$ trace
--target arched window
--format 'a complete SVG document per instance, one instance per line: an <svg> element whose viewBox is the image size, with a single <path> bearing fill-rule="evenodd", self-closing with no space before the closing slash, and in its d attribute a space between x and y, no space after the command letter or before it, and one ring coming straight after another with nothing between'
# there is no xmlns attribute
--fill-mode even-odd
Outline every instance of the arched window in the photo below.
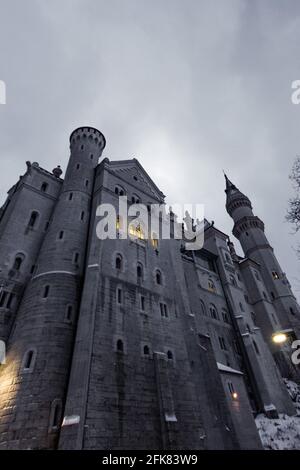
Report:
<svg viewBox="0 0 300 470"><path fill-rule="evenodd" d="M47 284L44 288L43 293L43 297L44 299L48 297L49 296L50 286L48 285Z"/></svg>
<svg viewBox="0 0 300 470"><path fill-rule="evenodd" d="M38 212L34 211L31 214L28 224L29 229L30 228L34 228L37 224L39 216Z"/></svg>
<svg viewBox="0 0 300 470"><path fill-rule="evenodd" d="M211 292L216 292L216 288L214 283L213 281L209 279L208 282L208 290Z"/></svg>
<svg viewBox="0 0 300 470"><path fill-rule="evenodd" d="M271 292L271 296L272 300L275 300L275 296L274 292Z"/></svg>
<svg viewBox="0 0 300 470"><path fill-rule="evenodd" d="M117 350L118 352L122 352L123 354L124 350L124 345L122 340L120 339L118 339L117 344Z"/></svg>
<svg viewBox="0 0 300 470"><path fill-rule="evenodd" d="M253 340L253 344L256 352L258 356L259 354L260 356L260 352L256 342Z"/></svg>
<svg viewBox="0 0 300 470"><path fill-rule="evenodd" d="M160 271L158 269L155 274L156 283L157 285L161 285L162 283L162 276Z"/></svg>
<svg viewBox="0 0 300 470"><path fill-rule="evenodd" d="M42 192L46 192L47 191L48 185L45 181L41 186L41 190Z"/></svg>
<svg viewBox="0 0 300 470"><path fill-rule="evenodd" d="M217 310L215 306L211 304L209 310L210 310L210 314L213 319L219 319L219 316Z"/></svg>
<svg viewBox="0 0 300 470"><path fill-rule="evenodd" d="M49 432L53 432L58 430L61 424L62 416L62 403L60 399L55 399L51 404L50 419L49 428Z"/></svg>
<svg viewBox="0 0 300 470"><path fill-rule="evenodd" d="M58 235L58 240L63 240L64 236L64 231L60 231Z"/></svg>
<svg viewBox="0 0 300 470"><path fill-rule="evenodd" d="M143 240L145 239L145 235L143 230L141 226L142 225L133 226L135 225L131 224L129 226L129 235L134 238L141 239L139 240Z"/></svg>
<svg viewBox="0 0 300 470"><path fill-rule="evenodd" d="M85 216L85 212L83 211L82 210L80 218L82 222L83 221L84 221Z"/></svg>
<svg viewBox="0 0 300 470"><path fill-rule="evenodd" d="M120 271L122 270L123 266L123 260L121 255L119 254L118 254L115 259L115 268Z"/></svg>
<svg viewBox="0 0 300 470"><path fill-rule="evenodd" d="M168 350L167 352L167 356L168 360L173 360L173 355L172 351Z"/></svg>
<svg viewBox="0 0 300 470"><path fill-rule="evenodd" d="M36 358L36 351L34 348L27 351L26 351L23 357L22 364L22 369L24 372L28 372L33 370L35 364Z"/></svg>
<svg viewBox="0 0 300 470"><path fill-rule="evenodd" d="M207 314L206 308L204 303L201 299L200 302L201 310L202 314L206 316Z"/></svg>
<svg viewBox="0 0 300 470"><path fill-rule="evenodd" d="M17 256L15 258L13 266L13 270L19 271L20 270L22 265L25 258L26 257L22 254L17 254Z"/></svg>
<svg viewBox="0 0 300 470"><path fill-rule="evenodd" d="M143 349L144 355L148 355L147 356L150 354L150 350L148 345L145 345Z"/></svg>
<svg viewBox="0 0 300 470"><path fill-rule="evenodd" d="M133 194L132 197L132 203L135 204L139 204L140 202L140 198L137 194Z"/></svg>
<svg viewBox="0 0 300 470"><path fill-rule="evenodd" d="M68 198L70 202L73 198L73 193L71 193L73 192L69 193L69 197Z"/></svg>
<svg viewBox="0 0 300 470"><path fill-rule="evenodd" d="M229 323L229 317L227 311L224 309L222 309L222 314L223 320L225 323Z"/></svg>
<svg viewBox="0 0 300 470"><path fill-rule="evenodd" d="M138 264L137 267L137 278L141 280L143 279L143 268L141 264Z"/></svg>
<svg viewBox="0 0 300 470"><path fill-rule="evenodd" d="M119 185L118 184L115 188L115 194L119 196L123 196L127 194L126 193L123 187Z"/></svg>

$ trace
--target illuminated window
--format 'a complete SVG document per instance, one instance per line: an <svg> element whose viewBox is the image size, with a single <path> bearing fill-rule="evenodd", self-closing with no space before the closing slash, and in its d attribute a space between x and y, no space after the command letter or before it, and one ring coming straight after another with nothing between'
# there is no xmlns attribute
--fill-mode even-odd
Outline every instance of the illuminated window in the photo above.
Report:
<svg viewBox="0 0 300 470"><path fill-rule="evenodd" d="M140 225L136 226L135 226L131 224L129 226L129 235L133 237L138 239L143 240L145 239L145 236L143 231Z"/></svg>
<svg viewBox="0 0 300 470"><path fill-rule="evenodd" d="M272 276L274 280L278 280L279 279L279 275L276 271L272 271Z"/></svg>
<svg viewBox="0 0 300 470"><path fill-rule="evenodd" d="M152 235L151 239L151 243L154 249L157 249L158 247L158 239L157 234L153 232Z"/></svg>
<svg viewBox="0 0 300 470"><path fill-rule="evenodd" d="M123 230L123 221L122 217L118 215L116 219L116 227L117 231Z"/></svg>
<svg viewBox="0 0 300 470"><path fill-rule="evenodd" d="M208 290L212 292L216 292L216 288L215 285L212 280L208 280Z"/></svg>

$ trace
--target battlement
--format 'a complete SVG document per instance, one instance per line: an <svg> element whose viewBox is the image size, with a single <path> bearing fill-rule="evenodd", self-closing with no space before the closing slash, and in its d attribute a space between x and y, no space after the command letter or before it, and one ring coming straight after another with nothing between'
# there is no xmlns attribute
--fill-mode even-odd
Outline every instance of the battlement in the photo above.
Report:
<svg viewBox="0 0 300 470"><path fill-rule="evenodd" d="M95 128L91 127L79 127L72 132L70 136L70 145L74 144L79 141L86 141L87 139L92 143L93 143L97 145L101 151L105 148L106 144L106 140L104 136L100 131Z"/></svg>

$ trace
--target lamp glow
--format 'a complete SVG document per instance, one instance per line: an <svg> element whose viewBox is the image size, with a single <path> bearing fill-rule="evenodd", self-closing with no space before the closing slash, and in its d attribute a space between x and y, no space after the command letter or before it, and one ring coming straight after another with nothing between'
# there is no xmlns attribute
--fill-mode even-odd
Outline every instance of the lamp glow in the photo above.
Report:
<svg viewBox="0 0 300 470"><path fill-rule="evenodd" d="M273 342L277 344L281 344L285 342L287 339L287 335L284 333L277 333L272 336Z"/></svg>
<svg viewBox="0 0 300 470"><path fill-rule="evenodd" d="M237 400L238 396L237 392L233 392L232 394L232 398L235 400Z"/></svg>

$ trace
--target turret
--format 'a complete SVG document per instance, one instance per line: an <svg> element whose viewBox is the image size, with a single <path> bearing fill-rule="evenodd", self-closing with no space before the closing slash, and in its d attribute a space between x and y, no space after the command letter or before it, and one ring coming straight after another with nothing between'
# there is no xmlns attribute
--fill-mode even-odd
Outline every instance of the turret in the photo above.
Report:
<svg viewBox="0 0 300 470"><path fill-rule="evenodd" d="M74 130L70 138L71 153L63 186L38 257L35 273L26 289L8 345L7 363L0 372L0 384L5 382L5 388L0 389L0 398L6 412L6 432L1 434L0 443L5 441L10 448L55 448L63 414L64 404L77 321L77 315L81 297L82 279L84 270L95 168L105 146L105 137L97 130L88 126ZM59 178L59 172L55 168L54 175Z"/></svg>
<svg viewBox="0 0 300 470"><path fill-rule="evenodd" d="M252 294L253 302L258 313L258 320L267 341L277 358L283 350L278 346L272 345L272 334L276 333L276 330L286 330L291 331L291 338L299 337L300 330L299 325L300 311L299 307L282 270L265 234L265 229L263 221L253 214L251 202L225 175L226 187L225 191L226 195L226 207L227 211L234 221L233 234L240 242L246 258L250 258L257 263L258 269L254 274ZM285 354L289 364L293 368L291 364L290 357L290 350Z"/></svg>

